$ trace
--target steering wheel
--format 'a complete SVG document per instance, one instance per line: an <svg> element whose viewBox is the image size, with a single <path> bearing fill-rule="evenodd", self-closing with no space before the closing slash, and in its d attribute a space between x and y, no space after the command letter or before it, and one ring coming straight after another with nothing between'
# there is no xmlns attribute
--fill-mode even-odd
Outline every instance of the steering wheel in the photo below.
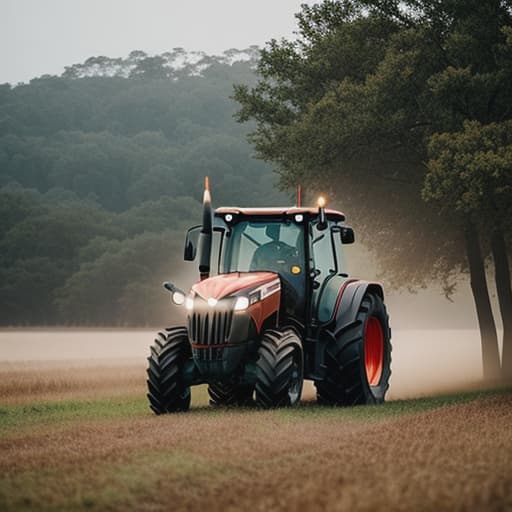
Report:
<svg viewBox="0 0 512 512"><path fill-rule="evenodd" d="M284 242L278 241L271 241L259 247L255 252L250 265L251 270L262 270L266 268L276 270L283 265L287 265L291 262L289 260L297 256L297 250Z"/></svg>

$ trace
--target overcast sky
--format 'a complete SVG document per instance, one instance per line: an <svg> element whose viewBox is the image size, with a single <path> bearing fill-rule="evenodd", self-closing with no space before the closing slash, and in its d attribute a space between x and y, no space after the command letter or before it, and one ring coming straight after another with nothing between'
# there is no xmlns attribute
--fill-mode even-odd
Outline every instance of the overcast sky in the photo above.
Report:
<svg viewBox="0 0 512 512"><path fill-rule="evenodd" d="M0 83L26 81L33 77L45 74L61 74L64 66L83 61L92 55L105 55L113 57L125 57L131 50L138 49L151 53L161 53L176 47L183 47L188 50L202 50L208 53L219 53L232 47L243 48L253 44L262 45L271 38L290 37L296 28L294 14L298 11L301 3L314 4L314 0L156 0L0 0Z"/></svg>

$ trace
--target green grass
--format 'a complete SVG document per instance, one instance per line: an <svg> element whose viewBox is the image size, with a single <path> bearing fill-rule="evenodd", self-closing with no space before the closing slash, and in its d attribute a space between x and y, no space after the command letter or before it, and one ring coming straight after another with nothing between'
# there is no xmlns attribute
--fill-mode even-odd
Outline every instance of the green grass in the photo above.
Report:
<svg viewBox="0 0 512 512"><path fill-rule="evenodd" d="M142 417L151 415L146 395L136 396L131 396L110 398L73 400L61 400L53 402L39 402L32 404L10 405L0 405L0 438L10 434L30 430L35 427L40 428L56 426L63 426L90 421L103 421ZM193 405L200 407L191 411L204 411L208 402L206 386L199 386L193 389Z"/></svg>
<svg viewBox="0 0 512 512"><path fill-rule="evenodd" d="M72 424L91 421L106 421L151 416L145 396L130 396L95 400L74 400L31 404L0 406L0 438L14 434L27 432L35 428L65 427ZM408 414L414 414L433 409L463 403L483 397L506 391L506 389L496 390L476 391L433 397L388 402L382 405L344 408L320 406L313 402L307 402L296 408L280 409L271 412L279 421L317 421L334 420L371 422L390 417ZM195 389L194 401L195 405L188 414L223 415L227 413L225 408L214 409L207 406L206 388ZM259 410L252 408L242 408L238 409L230 409L230 412L249 413Z"/></svg>
<svg viewBox="0 0 512 512"><path fill-rule="evenodd" d="M320 406L313 402L305 403L300 407L292 409L282 409L278 410L280 418L286 421L321 421L331 419L339 419L347 421L370 422L390 417L421 413L430 410L468 402L477 399L510 391L510 389L501 388L499 389L481 390L407 400L397 400L374 406L360 406L343 408L324 406Z"/></svg>
<svg viewBox="0 0 512 512"><path fill-rule="evenodd" d="M148 411L146 397L127 397L95 400L75 400L44 403L2 406L0 408L0 437L7 432L18 431L21 427L47 426L57 424L61 425L94 420L112 420L145 415Z"/></svg>
<svg viewBox="0 0 512 512"><path fill-rule="evenodd" d="M147 503L152 497L152 491L161 484L178 486L186 493L189 486L192 492L194 486L212 481L222 481L236 476L234 470L225 464L209 461L202 457L179 452L166 451L132 455L128 462L113 464L100 464L94 474L89 476L90 468L76 469L65 473L60 469L46 468L10 475L0 480L0 509L5 510L28 510L34 508L41 511L91 510L105 510L114 504L118 509L137 510L136 504L142 501ZM66 488L66 493L62 493L62 488ZM165 474L165 482L161 481Z"/></svg>

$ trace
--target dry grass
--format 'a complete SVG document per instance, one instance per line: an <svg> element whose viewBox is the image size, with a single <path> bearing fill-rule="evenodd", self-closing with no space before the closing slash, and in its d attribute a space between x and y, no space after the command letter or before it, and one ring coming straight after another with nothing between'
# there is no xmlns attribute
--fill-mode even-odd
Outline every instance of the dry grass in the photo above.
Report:
<svg viewBox="0 0 512 512"><path fill-rule="evenodd" d="M147 412L140 366L91 367L79 366L71 373L44 367L42 383L35 378L30 385L17 376L26 394L33 389L32 404L5 383L29 367L0 371L0 389L5 397L10 388L12 404L0 407L0 490L0 510L206 510L210 511L239 510L362 510L493 511L512 510L512 393L507 391L442 399L396 402L377 407L346 409L323 408L311 404L292 410L219 410L196 406L189 413L155 418ZM121 394L130 381L132 396L90 400L92 396ZM65 397L78 391L89 399L66 401ZM40 397L58 398L61 402L44 404ZM205 403L204 390L195 396L195 403Z"/></svg>
<svg viewBox="0 0 512 512"><path fill-rule="evenodd" d="M80 361L48 361L26 362L0 362L0 404L15 404L65 400L108 397L124 395L140 395L145 393L145 368L144 361L121 360L117 361L111 360L107 361L84 360Z"/></svg>
<svg viewBox="0 0 512 512"><path fill-rule="evenodd" d="M82 399L92 399L123 396L144 396L146 392L146 361L122 360L117 361L113 360L97 360L10 362L0 362L0 403L5 405L35 403ZM314 385L306 381L302 399L313 400L315 396ZM208 402L201 397L196 401L196 405L204 405Z"/></svg>

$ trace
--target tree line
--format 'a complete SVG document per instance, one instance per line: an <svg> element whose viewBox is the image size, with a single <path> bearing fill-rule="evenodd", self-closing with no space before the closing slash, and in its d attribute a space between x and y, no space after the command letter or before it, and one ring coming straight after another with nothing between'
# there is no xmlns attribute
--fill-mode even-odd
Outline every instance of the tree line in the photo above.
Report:
<svg viewBox="0 0 512 512"><path fill-rule="evenodd" d="M257 85L237 85L235 96L241 105L237 119L257 123L250 137L261 159L277 163L282 185L291 187L300 182L313 187L330 182L331 192L355 217L366 242L382 263L387 278L413 288L439 281L449 296L464 273L469 273L481 334L485 377L512 376L512 297L510 271L510 248L512 228L512 4L505 0L342 0L327 0L315 6L304 5L297 15L298 37L293 40L271 41L261 53ZM501 371L496 328L486 278L487 267L494 275L503 329L503 354Z"/></svg>
<svg viewBox="0 0 512 512"><path fill-rule="evenodd" d="M184 228L199 221L203 176L210 175L217 203L266 204L280 202L282 196L277 190L270 166L251 158L252 149L246 140L247 129L242 129L233 118L237 105L230 98L233 83L254 84L254 48L229 51L220 56L188 54L179 48L160 56L149 56L137 50L124 59L93 57L67 68L61 76L43 76L15 86L0 84L0 325L166 325L172 312L166 292L159 291L162 279L189 272L182 267Z"/></svg>

